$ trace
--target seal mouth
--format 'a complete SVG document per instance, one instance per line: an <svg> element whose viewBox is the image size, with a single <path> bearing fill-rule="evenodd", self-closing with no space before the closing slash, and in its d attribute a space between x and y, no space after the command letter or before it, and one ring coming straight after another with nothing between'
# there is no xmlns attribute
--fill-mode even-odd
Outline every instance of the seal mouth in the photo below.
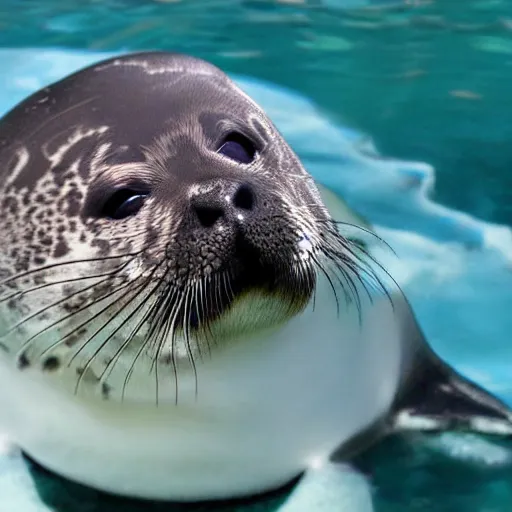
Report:
<svg viewBox="0 0 512 512"><path fill-rule="evenodd" d="M300 261L297 254L289 254L285 250L280 256L271 258L265 257L265 253L249 241L240 231L236 234L228 265L224 265L220 269L193 282L187 283L184 287L193 290L188 293L184 289L184 294L191 297L180 306L177 316L179 320L176 325L178 329L195 333L211 329L212 325L222 320L223 316L237 303L254 294L268 298L269 302L277 302L281 305L279 315L283 320L300 312L310 300L315 288L315 272L311 266ZM260 311L253 311L256 316ZM269 324L274 323L269 318Z"/></svg>

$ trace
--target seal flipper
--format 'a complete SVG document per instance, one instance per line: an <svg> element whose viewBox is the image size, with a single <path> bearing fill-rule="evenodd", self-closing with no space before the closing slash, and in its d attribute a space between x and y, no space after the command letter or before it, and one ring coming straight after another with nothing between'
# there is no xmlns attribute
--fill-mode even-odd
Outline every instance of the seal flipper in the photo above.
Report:
<svg viewBox="0 0 512 512"><path fill-rule="evenodd" d="M413 430L433 431L456 430L472 431L484 434L512 436L512 410L504 403L483 388L464 377L438 358L432 351L419 358L419 362L414 368L414 374L409 376L408 382L403 388L401 394L397 396L390 419L392 421L391 428L396 431Z"/></svg>

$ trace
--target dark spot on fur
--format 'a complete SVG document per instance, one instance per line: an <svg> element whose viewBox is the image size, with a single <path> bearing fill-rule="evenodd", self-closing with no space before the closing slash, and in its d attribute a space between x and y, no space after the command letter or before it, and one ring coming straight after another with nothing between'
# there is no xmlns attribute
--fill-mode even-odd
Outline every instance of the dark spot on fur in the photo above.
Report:
<svg viewBox="0 0 512 512"><path fill-rule="evenodd" d="M22 370L27 368L30 366L30 362L25 353L22 353L19 357L17 361L17 366L19 370Z"/></svg>
<svg viewBox="0 0 512 512"><path fill-rule="evenodd" d="M34 284L39 285L46 283L44 275L41 274L43 273L37 273L33 276L33 280Z"/></svg>
<svg viewBox="0 0 512 512"><path fill-rule="evenodd" d="M55 248L53 255L55 258L59 258L65 256L68 252L69 254L69 247L62 237L58 242Z"/></svg>
<svg viewBox="0 0 512 512"><path fill-rule="evenodd" d="M43 257L39 256L35 256L33 260L36 265L43 265L46 261L47 260Z"/></svg>
<svg viewBox="0 0 512 512"><path fill-rule="evenodd" d="M61 198L57 201L56 205L57 207L57 211L62 214L65 214L65 211L67 207L67 202L66 198Z"/></svg>
<svg viewBox="0 0 512 512"><path fill-rule="evenodd" d="M45 371L52 372L56 370L60 367L60 359L55 356L49 356L43 363L43 370Z"/></svg>
<svg viewBox="0 0 512 512"><path fill-rule="evenodd" d="M168 353L167 353L163 355L161 359L162 364L166 365L170 365L172 362L172 355Z"/></svg>
<svg viewBox="0 0 512 512"><path fill-rule="evenodd" d="M11 215L15 215L17 213L18 209L18 204L15 198L11 197L7 197L5 200L5 208Z"/></svg>
<svg viewBox="0 0 512 512"><path fill-rule="evenodd" d="M72 302L69 300L65 302L64 302L61 307L67 313L72 313L77 311L80 309L81 305L76 302ZM66 345L71 346L74 342L68 344L66 341Z"/></svg>
<svg viewBox="0 0 512 512"><path fill-rule="evenodd" d="M68 205L67 211L67 215L72 216L72 217L77 216L80 212L81 204L79 200L75 197L71 195L69 195L67 203Z"/></svg>
<svg viewBox="0 0 512 512"><path fill-rule="evenodd" d="M54 178L54 182L57 186L59 188L63 187L65 184L66 178L66 174L69 167L67 163L61 163L53 167L52 171Z"/></svg>
<svg viewBox="0 0 512 512"><path fill-rule="evenodd" d="M64 342L67 347L71 347L75 345L87 332L86 328L82 328L78 330L79 331L73 333L65 339L65 342ZM77 309L76 307L73 309Z"/></svg>
<svg viewBox="0 0 512 512"><path fill-rule="evenodd" d="M97 383L99 379L95 373L94 373L90 367L86 369L82 367L77 367L76 370L77 375L82 379L86 380L85 381Z"/></svg>
<svg viewBox="0 0 512 512"><path fill-rule="evenodd" d="M22 272L27 270L28 268L29 258L25 256L20 256L17 260L15 264L15 271L18 272Z"/></svg>
<svg viewBox="0 0 512 512"><path fill-rule="evenodd" d="M100 251L105 252L109 252L110 248L110 245L108 241L104 239L96 238L92 243L91 245L100 249Z"/></svg>
<svg viewBox="0 0 512 512"><path fill-rule="evenodd" d="M102 398L106 400L109 399L111 388L108 384L102 382L101 389Z"/></svg>

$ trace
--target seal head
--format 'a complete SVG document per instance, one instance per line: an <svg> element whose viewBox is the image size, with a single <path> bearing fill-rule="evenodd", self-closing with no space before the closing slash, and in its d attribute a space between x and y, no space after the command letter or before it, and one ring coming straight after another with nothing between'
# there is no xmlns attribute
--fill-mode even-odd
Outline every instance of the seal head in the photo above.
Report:
<svg viewBox="0 0 512 512"><path fill-rule="evenodd" d="M312 298L316 276L314 254L330 220L311 178L260 108L214 66L187 56L154 53L111 60L81 71L33 95L7 115L0 127L1 151L1 225L8 248L2 256L2 273L14 277L3 284L12 290L8 302L19 334L3 345L16 352L21 367L39 360L47 370L72 356L75 369L94 366L101 373L115 365L119 351L133 351L144 345L140 358L150 353L150 360L171 360L175 366L183 356L191 360L202 351L211 350L212 340L227 340L281 323L300 312ZM59 316L58 325L48 327L48 319ZM331 225L332 236L344 244ZM249 306L252 314L240 313Z"/></svg>

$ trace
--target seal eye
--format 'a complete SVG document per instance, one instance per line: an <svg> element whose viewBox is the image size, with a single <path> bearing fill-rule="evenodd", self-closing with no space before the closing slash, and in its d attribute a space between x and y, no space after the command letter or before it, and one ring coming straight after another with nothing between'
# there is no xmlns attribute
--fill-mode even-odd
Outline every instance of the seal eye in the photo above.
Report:
<svg viewBox="0 0 512 512"><path fill-rule="evenodd" d="M218 150L219 153L237 162L247 164L253 161L256 153L256 149L253 143L246 137L240 133L232 132L224 139L222 144Z"/></svg>
<svg viewBox="0 0 512 512"><path fill-rule="evenodd" d="M144 203L147 194L128 189L122 189L115 192L107 201L103 207L103 215L106 217L117 220L132 216L136 214L140 210Z"/></svg>

